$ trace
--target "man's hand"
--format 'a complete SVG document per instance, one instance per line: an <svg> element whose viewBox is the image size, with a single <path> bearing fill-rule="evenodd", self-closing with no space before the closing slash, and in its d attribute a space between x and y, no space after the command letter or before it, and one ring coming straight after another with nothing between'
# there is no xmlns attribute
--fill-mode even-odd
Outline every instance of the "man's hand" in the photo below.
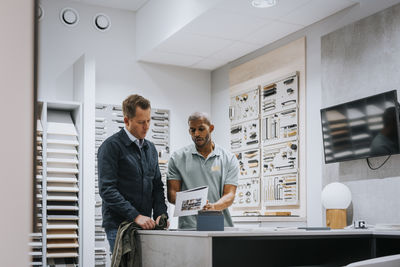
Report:
<svg viewBox="0 0 400 267"><path fill-rule="evenodd" d="M155 222L149 217L141 215L139 215L135 218L134 222L144 229L145 230L150 230L155 228Z"/></svg>
<svg viewBox="0 0 400 267"><path fill-rule="evenodd" d="M223 191L223 195L219 200L214 203L209 203L208 199L206 204L203 208L203 210L217 210L221 211L227 208L232 204L235 197L236 190L236 186L235 185L226 184L224 187Z"/></svg>
<svg viewBox="0 0 400 267"><path fill-rule="evenodd" d="M159 225L159 220L160 222L161 215L157 217L156 220L156 224ZM164 229L168 229L170 225L169 221L167 219L167 227Z"/></svg>
<svg viewBox="0 0 400 267"><path fill-rule="evenodd" d="M205 206L204 205L203 210L217 210L217 208L215 204L213 203L209 203L207 199L207 202Z"/></svg>

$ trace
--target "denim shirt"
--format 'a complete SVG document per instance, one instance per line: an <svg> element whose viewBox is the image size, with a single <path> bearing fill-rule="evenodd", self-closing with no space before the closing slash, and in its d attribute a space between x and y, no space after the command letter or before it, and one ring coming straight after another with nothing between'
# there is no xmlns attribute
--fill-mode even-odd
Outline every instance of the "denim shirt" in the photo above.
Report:
<svg viewBox="0 0 400 267"><path fill-rule="evenodd" d="M120 223L126 220L131 222L140 214L146 216L151 217L153 209L153 218L155 219L160 215L167 212L167 208L165 202L164 190L158 163L158 155L154 144L145 139L141 150L135 142L129 139L123 128L121 130L105 140L98 150L98 165L99 191L102 201L103 227L107 229L117 229Z"/></svg>

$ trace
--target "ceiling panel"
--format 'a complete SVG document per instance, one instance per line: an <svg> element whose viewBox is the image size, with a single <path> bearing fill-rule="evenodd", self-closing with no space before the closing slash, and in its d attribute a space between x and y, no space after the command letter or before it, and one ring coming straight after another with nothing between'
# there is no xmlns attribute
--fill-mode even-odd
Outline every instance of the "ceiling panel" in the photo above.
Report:
<svg viewBox="0 0 400 267"><path fill-rule="evenodd" d="M184 55L172 53L163 52L159 51L153 51L153 52L147 55L143 58L143 61L156 63L181 66L187 67L191 66L200 61L204 58L201 57L188 55Z"/></svg>
<svg viewBox="0 0 400 267"><path fill-rule="evenodd" d="M165 34L170 37L160 43L152 44L155 48L149 51L142 59L146 61L205 69L214 69L284 37L350 6L361 0L277 0L277 5L270 8L258 9L251 6L251 0L218 0L214 5L199 16L190 21L173 34ZM78 0L84 3L131 10L138 10L149 1L166 1L164 0ZM195 5L198 0L191 0Z"/></svg>
<svg viewBox="0 0 400 267"><path fill-rule="evenodd" d="M339 11L351 6L354 5L354 2L346 0L336 0L332 1L320 0L311 0L306 4L290 13L280 18L281 21L289 22L291 23L305 25L309 25L338 12Z"/></svg>
<svg viewBox="0 0 400 267"><path fill-rule="evenodd" d="M187 33L179 32L164 42L156 48L157 51L175 53L185 55L191 55L203 57L208 57L213 54L230 45L233 41L210 37Z"/></svg>
<svg viewBox="0 0 400 267"><path fill-rule="evenodd" d="M212 55L211 58L217 59L221 59L229 62L240 57L249 53L261 47L260 46L260 45L251 44L237 41L231 45Z"/></svg>
<svg viewBox="0 0 400 267"><path fill-rule="evenodd" d="M215 69L225 64L226 64L226 60L216 59L207 58L202 60L197 63L190 66L191 67L193 68L204 69L208 70Z"/></svg>
<svg viewBox="0 0 400 267"><path fill-rule="evenodd" d="M304 26L275 21L270 24L244 38L245 41L250 43L262 45L267 43L271 43L301 29Z"/></svg>
<svg viewBox="0 0 400 267"><path fill-rule="evenodd" d="M254 8L251 4L251 0L224 0L217 4L216 8L222 9L226 11L249 16L256 18L271 19L278 19L283 16L297 9L302 6L311 1L312 0L278 0L278 5L268 8ZM325 1L327 0L320 0Z"/></svg>
<svg viewBox="0 0 400 267"><path fill-rule="evenodd" d="M260 28L268 22L267 20L252 17L235 13L231 13L227 11L219 9L211 9L196 19L184 28L184 32L189 32L207 36L215 37L232 40L239 40L245 36L250 32L254 31Z"/></svg>
<svg viewBox="0 0 400 267"><path fill-rule="evenodd" d="M251 6L251 0L223 0L188 24L175 34L157 47L156 51L175 53L181 55L195 56L201 58L189 67L212 70L227 63L243 56L259 48L269 44L339 11L353 5L356 1L346 0L278 0L277 6L264 9L257 9Z"/></svg>

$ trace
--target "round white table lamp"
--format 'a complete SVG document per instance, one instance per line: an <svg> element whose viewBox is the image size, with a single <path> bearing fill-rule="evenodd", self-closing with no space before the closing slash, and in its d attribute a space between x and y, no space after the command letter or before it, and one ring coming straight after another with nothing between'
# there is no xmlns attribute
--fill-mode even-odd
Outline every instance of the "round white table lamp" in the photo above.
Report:
<svg viewBox="0 0 400 267"><path fill-rule="evenodd" d="M346 208L350 205L352 197L351 196L351 192L347 186L341 183L336 182L326 185L322 191L321 197L322 203L326 210L326 225L334 229L343 229L346 225Z"/></svg>

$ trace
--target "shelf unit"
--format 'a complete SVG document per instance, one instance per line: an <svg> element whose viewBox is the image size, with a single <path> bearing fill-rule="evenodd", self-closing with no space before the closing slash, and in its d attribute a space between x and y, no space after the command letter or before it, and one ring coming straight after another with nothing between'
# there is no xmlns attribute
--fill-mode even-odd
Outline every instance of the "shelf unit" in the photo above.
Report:
<svg viewBox="0 0 400 267"><path fill-rule="evenodd" d="M81 172L82 160L81 162L82 119L81 104L76 102L40 102L41 112L37 123L38 135L37 139L38 162L37 177L37 192L39 213L38 214L38 233L31 234L34 238L32 244L35 248L31 253L33 266L82 266L81 260L82 250L80 246L82 213L81 203L82 193L80 189L82 181Z"/></svg>
<svg viewBox="0 0 400 267"><path fill-rule="evenodd" d="M34 186L36 186L36 210L37 208L36 219L37 223L36 228L36 232L30 234L31 241L29 245L31 249L29 254L31 258L30 266L43 266L43 235L42 231L43 199L43 190L42 192L43 184L43 132L42 119L43 103L39 101L38 106L39 113L36 123L36 142L37 146L36 149L37 153L36 160L37 164L36 165L37 170L36 173L36 182Z"/></svg>

